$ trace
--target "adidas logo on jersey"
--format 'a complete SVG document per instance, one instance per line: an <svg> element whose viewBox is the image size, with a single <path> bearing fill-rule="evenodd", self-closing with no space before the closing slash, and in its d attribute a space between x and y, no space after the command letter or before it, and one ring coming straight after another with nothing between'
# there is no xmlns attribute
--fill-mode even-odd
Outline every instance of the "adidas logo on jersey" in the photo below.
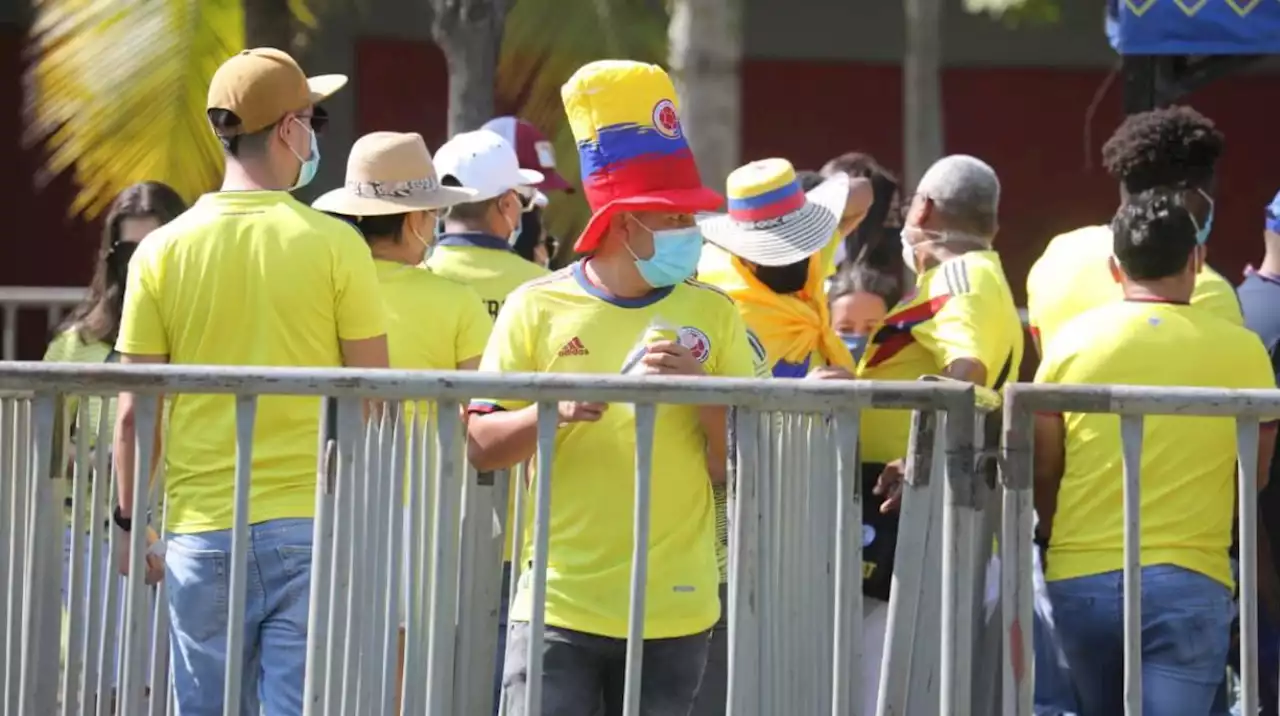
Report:
<svg viewBox="0 0 1280 716"><path fill-rule="evenodd" d="M590 354L584 345L579 337L575 336L562 347L558 353L558 357L575 356L585 356Z"/></svg>

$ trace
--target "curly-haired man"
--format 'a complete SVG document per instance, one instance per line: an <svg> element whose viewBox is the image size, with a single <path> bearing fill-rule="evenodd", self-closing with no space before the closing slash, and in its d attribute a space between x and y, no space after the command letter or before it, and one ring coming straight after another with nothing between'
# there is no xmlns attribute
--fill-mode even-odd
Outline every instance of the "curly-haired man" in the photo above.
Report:
<svg viewBox="0 0 1280 716"><path fill-rule="evenodd" d="M1215 170L1225 142L1212 121L1187 106L1175 106L1129 116L1104 146L1102 154L1105 168L1120 184L1121 199L1152 189L1165 188L1178 191L1198 225L1197 240L1204 246L1213 225ZM1053 336L1066 321L1092 308L1122 300L1121 287L1108 272L1107 263L1113 247L1113 235L1109 225L1087 226L1055 237L1027 275L1027 298L1029 319L1039 352L1043 355ZM1238 325L1244 322L1232 285L1207 266L1197 279L1191 303L1209 309L1217 315Z"/></svg>

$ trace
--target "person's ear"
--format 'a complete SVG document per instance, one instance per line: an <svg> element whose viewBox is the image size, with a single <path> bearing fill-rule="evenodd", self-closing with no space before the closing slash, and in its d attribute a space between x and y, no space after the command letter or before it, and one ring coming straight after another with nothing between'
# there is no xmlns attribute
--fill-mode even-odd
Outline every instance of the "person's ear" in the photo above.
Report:
<svg viewBox="0 0 1280 716"><path fill-rule="evenodd" d="M1207 248L1203 245L1198 245L1194 248L1190 258L1190 262L1193 276L1197 276L1204 268L1206 260Z"/></svg>
<svg viewBox="0 0 1280 716"><path fill-rule="evenodd" d="M1121 283L1124 276L1122 269L1117 258L1113 255L1108 258L1108 266L1113 280L1117 283Z"/></svg>

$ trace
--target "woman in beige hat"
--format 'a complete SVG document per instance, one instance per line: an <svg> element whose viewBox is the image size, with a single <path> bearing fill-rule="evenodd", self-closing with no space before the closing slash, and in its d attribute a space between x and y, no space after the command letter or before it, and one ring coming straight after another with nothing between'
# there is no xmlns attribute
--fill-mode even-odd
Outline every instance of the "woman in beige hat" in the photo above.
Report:
<svg viewBox="0 0 1280 716"><path fill-rule="evenodd" d="M433 239L438 210L471 200L475 193L472 189L442 186L422 136L414 133L374 132L358 139L352 147L344 186L324 194L313 203L313 208L351 220L369 243L376 264L386 306L391 367L401 369L446 370L476 368L492 323L475 291L435 274L421 265Z"/></svg>
<svg viewBox="0 0 1280 716"><path fill-rule="evenodd" d="M374 132L359 138L351 149L344 186L324 194L313 203L314 208L350 220L366 238L374 259L385 305L390 368L417 370L474 370L478 365L493 323L477 293L469 287L437 275L422 264L433 239L439 210L474 199L473 189L442 186L423 138L415 133ZM407 597L407 540L404 582ZM402 627L400 656L402 665L404 632ZM410 534L407 518L404 533Z"/></svg>

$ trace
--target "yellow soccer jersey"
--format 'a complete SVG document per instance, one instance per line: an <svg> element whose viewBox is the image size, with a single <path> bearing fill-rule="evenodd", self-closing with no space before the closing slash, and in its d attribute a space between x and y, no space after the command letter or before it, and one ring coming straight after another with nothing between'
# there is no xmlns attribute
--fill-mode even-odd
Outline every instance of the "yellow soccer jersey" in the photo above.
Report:
<svg viewBox="0 0 1280 716"><path fill-rule="evenodd" d="M753 377L755 366L745 327L730 298L710 287L690 280L639 299L613 298L589 281L580 262L513 292L500 314L482 360L481 371L618 374L652 321L660 320L678 328L678 338L701 361L708 376ZM573 424L559 429L554 458L546 616L549 625L617 638L626 636L632 543L634 478L634 415L627 405L612 405L599 422ZM648 584L645 625L645 639L690 635L709 628L719 618L718 577L712 488L706 465L706 444L695 406L659 406L654 437ZM521 583L510 619L527 620L530 614L529 584ZM527 407L517 400L476 401L472 411L511 410ZM525 554L532 554L532 529L525 536Z"/></svg>
<svg viewBox="0 0 1280 716"><path fill-rule="evenodd" d="M1108 259L1113 253L1114 236L1109 226L1098 225L1081 228L1055 237L1029 271L1026 285L1028 318L1033 335L1037 336L1042 355L1059 328L1076 316L1098 306L1121 301L1124 297L1121 288L1109 272ZM1233 287L1218 273L1207 267L1198 275L1192 305L1203 308L1236 325L1243 325L1242 311Z"/></svg>
<svg viewBox="0 0 1280 716"><path fill-rule="evenodd" d="M385 319L375 268L368 246L352 227L298 202L286 192L248 191L206 194L192 208L142 241L130 264L117 350L122 354L164 355L174 364L253 366L341 367L340 340L365 340L385 333ZM234 395L182 395L172 397L165 446L168 531L189 534L231 528L236 453ZM312 397L270 396L258 399L253 444L252 522L314 516L320 400Z"/></svg>
<svg viewBox="0 0 1280 716"><path fill-rule="evenodd" d="M375 260L387 321L391 368L426 370L455 370L460 362L481 357L493 324L475 291L466 286L435 274L432 270L390 261Z"/></svg>
<svg viewBox="0 0 1280 716"><path fill-rule="evenodd" d="M1255 333L1186 303L1120 301L1088 311L1065 324L1050 346L1038 370L1035 382L1063 384L1118 384L1246 389L1274 389L1275 379L1268 353ZM1233 581L1228 556L1232 538L1236 475L1236 430L1231 418L1152 415L1145 418L1141 471L1141 564L1173 564L1204 574L1230 587ZM1046 568L1047 579L1060 580L1123 569L1123 467L1119 417L1113 414L1064 413L1065 459Z"/></svg>
<svg viewBox="0 0 1280 716"><path fill-rule="evenodd" d="M427 266L439 275L469 286L478 294L491 318L496 318L501 307L509 294L524 283L548 275L547 269L526 260L513 251L506 239L478 233L452 233L442 235L432 250L426 262Z"/></svg>
<svg viewBox="0 0 1280 716"><path fill-rule="evenodd" d="M986 368L986 387L997 388L1017 373L1023 353L1023 329L998 255L992 250L968 252L929 269L918 277L916 291L893 308L873 335L859 367L859 378L871 380L916 380L925 375L936 375L958 359L977 359ZM910 429L910 410L869 410L864 413L862 439L863 459L868 462L888 462L905 456Z"/></svg>

